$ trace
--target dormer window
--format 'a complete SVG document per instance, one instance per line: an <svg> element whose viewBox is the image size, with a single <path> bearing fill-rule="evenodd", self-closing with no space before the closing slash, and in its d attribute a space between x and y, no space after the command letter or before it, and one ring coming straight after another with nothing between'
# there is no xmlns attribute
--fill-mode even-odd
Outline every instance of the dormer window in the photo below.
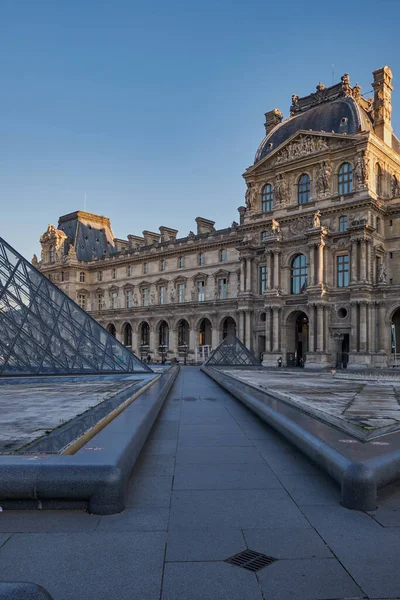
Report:
<svg viewBox="0 0 400 600"><path fill-rule="evenodd" d="M52 244L49 248L49 262L55 262L55 249L53 245Z"/></svg>
<svg viewBox="0 0 400 600"><path fill-rule="evenodd" d="M101 282L103 278L103 274L101 270L97 272L97 281Z"/></svg>
<svg viewBox="0 0 400 600"><path fill-rule="evenodd" d="M265 213L270 212L272 211L273 203L273 189L271 184L267 183L264 187L262 193L262 212Z"/></svg>
<svg viewBox="0 0 400 600"><path fill-rule="evenodd" d="M79 279L80 283L84 283L85 281L85 274L84 272L80 272Z"/></svg>
<svg viewBox="0 0 400 600"><path fill-rule="evenodd" d="M308 174L302 174L298 181L298 204L300 205L305 204L310 202L311 194L311 182L310 178Z"/></svg>
<svg viewBox="0 0 400 600"><path fill-rule="evenodd" d="M342 195L353 192L353 186L352 165L346 162L341 165L338 172L338 194Z"/></svg>

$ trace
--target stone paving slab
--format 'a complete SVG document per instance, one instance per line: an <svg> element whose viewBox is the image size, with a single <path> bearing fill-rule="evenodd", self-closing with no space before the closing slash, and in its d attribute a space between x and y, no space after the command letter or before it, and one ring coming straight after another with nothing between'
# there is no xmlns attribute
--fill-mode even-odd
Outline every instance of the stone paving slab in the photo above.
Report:
<svg viewBox="0 0 400 600"><path fill-rule="evenodd" d="M246 369L223 368L219 370L278 398L298 406L316 416L336 425L365 439L400 429L400 383L398 379L391 381L387 378L378 382L368 379L344 379L330 373L311 373L301 370L294 372L264 370L260 369Z"/></svg>

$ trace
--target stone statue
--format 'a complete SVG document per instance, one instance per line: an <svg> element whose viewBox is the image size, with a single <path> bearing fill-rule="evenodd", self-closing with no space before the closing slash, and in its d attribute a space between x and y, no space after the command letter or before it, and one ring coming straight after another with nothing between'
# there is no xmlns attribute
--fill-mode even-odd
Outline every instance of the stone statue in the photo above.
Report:
<svg viewBox="0 0 400 600"><path fill-rule="evenodd" d="M218 300L219 295L218 292L218 285L216 281L214 291L214 299L217 300Z"/></svg>
<svg viewBox="0 0 400 600"><path fill-rule="evenodd" d="M150 295L150 304L153 305L155 304L155 294L153 291Z"/></svg>
<svg viewBox="0 0 400 600"><path fill-rule="evenodd" d="M271 230L273 235L276 235L280 233L280 226L278 221L274 218L272 220Z"/></svg>
<svg viewBox="0 0 400 600"><path fill-rule="evenodd" d="M317 191L317 195L320 196L328 192L330 184L332 173L332 168L330 164L323 161L320 165L317 173L316 184Z"/></svg>
<svg viewBox="0 0 400 600"><path fill-rule="evenodd" d="M133 301L135 306L139 305L138 304L138 299L137 294L135 291Z"/></svg>
<svg viewBox="0 0 400 600"><path fill-rule="evenodd" d="M399 182L395 174L392 177L392 197L398 197L400 194L400 187Z"/></svg>
<svg viewBox="0 0 400 600"><path fill-rule="evenodd" d="M249 182L245 195L245 203L248 210L251 210L252 192L251 188L251 184Z"/></svg>
<svg viewBox="0 0 400 600"><path fill-rule="evenodd" d="M276 178L275 183L275 190L274 188L275 195L275 199L277 204L286 204L288 197L288 187L285 176L283 174L279 174Z"/></svg>
<svg viewBox="0 0 400 600"><path fill-rule="evenodd" d="M235 221L233 221L231 225L231 226L232 229L236 229L238 227L238 223Z"/></svg>
<svg viewBox="0 0 400 600"><path fill-rule="evenodd" d="M384 263L381 263L379 269L378 279L379 283L383 283L386 284L387 282L387 272Z"/></svg>
<svg viewBox="0 0 400 600"><path fill-rule="evenodd" d="M321 226L321 221L320 216L321 218L321 213L322 212L318 211L313 215L313 227L316 228L320 228Z"/></svg>
<svg viewBox="0 0 400 600"><path fill-rule="evenodd" d="M171 303L174 303L175 301L175 291L173 288L170 293L170 299Z"/></svg>
<svg viewBox="0 0 400 600"><path fill-rule="evenodd" d="M33 266L37 267L39 264L36 254L34 254L32 260L32 262L31 260Z"/></svg>
<svg viewBox="0 0 400 600"><path fill-rule="evenodd" d="M364 187L368 181L369 175L369 162L368 157L364 153L358 156L355 165L354 172L358 187Z"/></svg>

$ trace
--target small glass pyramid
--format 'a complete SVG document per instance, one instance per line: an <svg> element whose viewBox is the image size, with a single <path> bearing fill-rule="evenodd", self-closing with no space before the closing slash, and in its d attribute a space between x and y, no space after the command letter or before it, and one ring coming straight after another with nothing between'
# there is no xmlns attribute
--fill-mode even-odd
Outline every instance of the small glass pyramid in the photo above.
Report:
<svg viewBox="0 0 400 600"><path fill-rule="evenodd" d="M212 353L205 363L205 366L260 366L260 362L255 357L233 333L227 335L221 343Z"/></svg>
<svg viewBox="0 0 400 600"><path fill-rule="evenodd" d="M0 237L0 376L25 375L106 374L144 372L153 371L128 350L64 293L60 290Z"/></svg>

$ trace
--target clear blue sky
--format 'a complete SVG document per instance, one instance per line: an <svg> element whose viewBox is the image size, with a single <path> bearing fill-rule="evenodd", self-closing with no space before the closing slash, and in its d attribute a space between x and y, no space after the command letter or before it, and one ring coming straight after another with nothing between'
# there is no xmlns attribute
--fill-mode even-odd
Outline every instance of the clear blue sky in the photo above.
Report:
<svg viewBox="0 0 400 600"><path fill-rule="evenodd" d="M225 227L238 218L237 207L244 203L243 171L251 164L264 132L264 113L277 106L287 117L293 93L305 95L313 91L320 80L330 86L334 63L336 80L347 71L354 85L358 80L364 93L371 90L372 70L389 63L394 73L393 126L400 135L400 44L399 40L400 2L396 0L370 1L338 0L333 2L286 0L280 3L257 0L204 0L195 3L190 0L112 0L0 0L0 163L1 235L29 258L40 251L39 237L50 222L56 225L60 215L82 208L86 191L88 211L110 216L115 236L121 238L163 225L177 228L182 236L195 229L194 217L202 216L216 221L216 227Z"/></svg>

